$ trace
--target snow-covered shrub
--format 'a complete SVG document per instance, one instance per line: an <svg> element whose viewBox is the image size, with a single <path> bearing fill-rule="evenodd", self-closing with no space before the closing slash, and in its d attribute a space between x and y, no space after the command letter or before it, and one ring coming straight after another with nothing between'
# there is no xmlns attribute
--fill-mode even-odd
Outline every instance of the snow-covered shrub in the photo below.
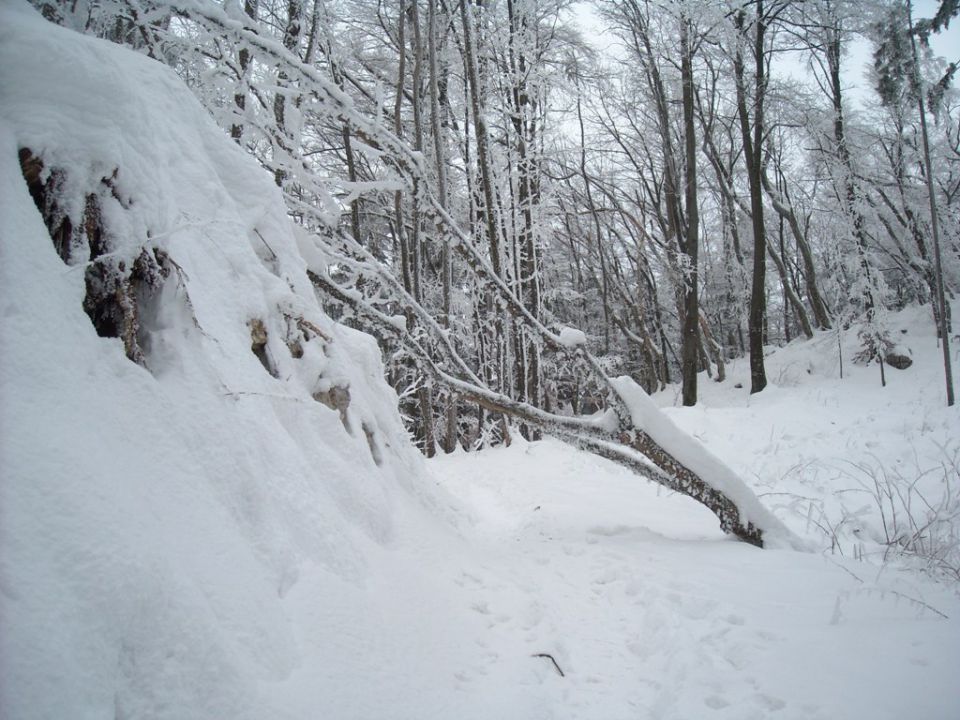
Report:
<svg viewBox="0 0 960 720"><path fill-rule="evenodd" d="M805 517L808 531L821 534L829 541L831 552L863 560L902 561L936 574L960 580L960 474L960 443L942 448L940 463L924 467L917 465L909 469L893 467L878 461L835 464L825 467L831 477L833 503L827 503L823 499L792 495L788 508ZM793 472L810 473L810 465L796 468Z"/></svg>
<svg viewBox="0 0 960 720"><path fill-rule="evenodd" d="M868 497L880 518L879 528L875 524L870 529L871 539L885 548L885 559L894 556L915 559L931 571L942 572L960 581L960 493L956 490L960 484L960 446L944 450L942 464L925 469L917 467L914 473L908 474L896 468L864 463L854 465L849 475L860 485L857 494Z"/></svg>

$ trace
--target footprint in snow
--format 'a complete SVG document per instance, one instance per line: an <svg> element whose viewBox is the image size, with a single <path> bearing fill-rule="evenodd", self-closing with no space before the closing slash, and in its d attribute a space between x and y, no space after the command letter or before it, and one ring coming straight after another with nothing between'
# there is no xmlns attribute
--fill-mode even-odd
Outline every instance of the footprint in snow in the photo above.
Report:
<svg viewBox="0 0 960 720"><path fill-rule="evenodd" d="M729 702L719 696L713 695L706 698L704 702L709 707L715 710L720 710L729 706Z"/></svg>
<svg viewBox="0 0 960 720"><path fill-rule="evenodd" d="M542 604L535 602L527 607L522 617L522 629L527 630L531 630L541 623L544 617L544 610Z"/></svg>
<svg viewBox="0 0 960 720"><path fill-rule="evenodd" d="M652 649L650 645L646 643L643 643L638 640L634 641L628 642L626 646L629 651L635 656L641 659L647 659L652 653Z"/></svg>
<svg viewBox="0 0 960 720"><path fill-rule="evenodd" d="M680 611L687 617L691 619L700 620L708 617L717 608L717 602L705 598L689 597L683 597L675 594L671 594L669 599L680 606Z"/></svg>
<svg viewBox="0 0 960 720"><path fill-rule="evenodd" d="M754 698L758 704L762 706L766 710L770 712L775 712L781 710L785 707L785 702L778 698L762 693L758 693Z"/></svg>
<svg viewBox="0 0 960 720"><path fill-rule="evenodd" d="M474 587L483 585L483 581L479 578L467 572L462 572L460 577L453 581L459 586L464 587L468 586Z"/></svg>
<svg viewBox="0 0 960 720"><path fill-rule="evenodd" d="M620 573L618 570L611 568L607 568L602 571L594 578L593 583L597 585L607 585L620 579Z"/></svg>

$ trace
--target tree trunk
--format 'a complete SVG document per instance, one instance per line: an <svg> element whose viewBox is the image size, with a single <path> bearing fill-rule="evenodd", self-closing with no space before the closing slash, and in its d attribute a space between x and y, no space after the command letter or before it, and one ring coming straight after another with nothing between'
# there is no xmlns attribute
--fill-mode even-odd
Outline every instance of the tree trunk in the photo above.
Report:
<svg viewBox="0 0 960 720"><path fill-rule="evenodd" d="M441 207L446 210L448 201L447 190L445 144L440 114L439 87L437 61L437 43L436 8L437 0L428 0L428 38L429 84L431 111L431 131L433 136L438 198ZM442 249L441 265L442 285L442 325L449 330L451 325L452 257L449 246L444 242ZM446 453L453 452L457 444L458 412L456 397L451 394L447 396L445 413L446 427L443 446Z"/></svg>
<svg viewBox="0 0 960 720"><path fill-rule="evenodd" d="M480 174L480 179L484 206L482 210L493 269L498 277L503 277L498 236L494 212L495 207L492 175L489 162L488 137L485 118L481 110L481 99L482 88L480 84L476 60L470 4L467 0L463 0L460 4L466 70L468 75L467 84L470 89L470 100Z"/></svg>
<svg viewBox="0 0 960 720"><path fill-rule="evenodd" d="M764 326L766 318L766 237L765 233L761 166L764 119L763 108L766 89L765 70L765 23L762 0L757 0L754 37L755 82L754 113L752 131L747 106L742 48L738 45L735 60L735 72L737 103L751 198L751 217L754 240L752 270L751 293L748 328L751 375L751 394L762 391L767 385L763 353L764 341ZM744 40L745 13L741 11L737 16L736 23Z"/></svg>
<svg viewBox="0 0 960 720"><path fill-rule="evenodd" d="M286 111L287 99L283 89L289 85L289 79L285 71L279 70L277 80L277 84L282 90L274 95L273 106L276 131L274 154L274 178L278 187L283 187L287 174L284 164L288 162L295 149L295 141L291 134ZM303 7L303 0L287 0L287 17L282 40L284 47L289 51L294 52L299 46L302 33ZM279 154L280 160L276 159Z"/></svg>
<svg viewBox="0 0 960 720"><path fill-rule="evenodd" d="M251 56L250 50L246 45L242 45L238 53L238 59L240 74L238 81L241 90L234 94L234 103L241 118L238 122L232 124L230 133L232 138L239 143L242 139L244 128L242 119L246 106L246 85L248 79ZM244 12L248 17L256 22L258 11L258 0L244 0Z"/></svg>
<svg viewBox="0 0 960 720"><path fill-rule="evenodd" d="M937 302L940 310L939 331L941 339L944 366L947 406L953 406L955 401L949 345L949 334L947 324L949 310L946 304L942 270L938 218L935 193L933 183L926 114L923 101L923 95L919 90L919 80L918 61L912 19L912 3L908 0L908 17L910 24L910 36L913 61L914 84L918 86L917 99L918 111L920 116L925 174L931 221L931 226L934 249Z"/></svg>
<svg viewBox="0 0 960 720"><path fill-rule="evenodd" d="M681 15L680 24L682 96L685 143L686 176L685 180L686 240L682 249L686 253L687 265L684 269L683 286L682 370L683 380L682 384L683 406L694 406L697 401L697 349L700 343L699 330L700 313L698 275L699 217L697 175L696 139L694 123L694 98L692 56L689 33L689 20Z"/></svg>

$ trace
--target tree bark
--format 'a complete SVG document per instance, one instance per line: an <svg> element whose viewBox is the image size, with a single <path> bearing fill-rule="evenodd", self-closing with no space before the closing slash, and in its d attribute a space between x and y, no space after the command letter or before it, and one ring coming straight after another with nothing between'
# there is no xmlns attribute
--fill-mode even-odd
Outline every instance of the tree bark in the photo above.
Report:
<svg viewBox="0 0 960 720"><path fill-rule="evenodd" d="M751 219L754 239L753 250L751 293L748 328L751 375L751 394L762 391L767 385L763 353L764 341L764 326L766 318L766 242L761 174L761 166L764 120L763 108L766 90L765 69L765 32L766 28L762 0L757 0L753 42L755 66L754 110L751 139L751 122L747 107L743 55L739 40L734 61L738 112L751 198ZM745 12L740 11L735 20L742 39L746 41L745 22Z"/></svg>
<svg viewBox="0 0 960 720"><path fill-rule="evenodd" d="M437 48L436 0L428 0L428 45L429 87L431 111L431 130L434 142L434 152L437 177L437 192L439 205L446 211L448 198L445 145L440 111ZM445 242L441 249L442 301L442 309L441 322L448 331L451 327L452 258L449 246ZM454 452L457 442L458 410L456 399L452 394L447 396L445 412L446 426L443 448L446 453Z"/></svg>
<svg viewBox="0 0 960 720"><path fill-rule="evenodd" d="M912 3L908 0L907 4L910 27L910 36L913 59L913 83L916 87L917 102L920 119L926 182L931 220L932 237L934 246L935 270L937 297L936 301L940 309L939 326L944 366L947 406L953 406L955 401L949 345L949 333L947 323L948 309L946 304L942 270L938 218L935 193L933 185L932 171L926 115L923 101L924 97L920 89L918 62L912 19Z"/></svg>
<svg viewBox="0 0 960 720"><path fill-rule="evenodd" d="M697 401L697 349L700 341L699 328L700 321L698 252L699 242L699 212L698 201L696 139L694 120L694 98L692 56L690 41L690 21L681 14L680 24L682 97L685 143L686 176L685 180L686 240L682 250L686 253L687 265L684 269L683 288L682 370L683 374L682 391L684 406L694 406Z"/></svg>

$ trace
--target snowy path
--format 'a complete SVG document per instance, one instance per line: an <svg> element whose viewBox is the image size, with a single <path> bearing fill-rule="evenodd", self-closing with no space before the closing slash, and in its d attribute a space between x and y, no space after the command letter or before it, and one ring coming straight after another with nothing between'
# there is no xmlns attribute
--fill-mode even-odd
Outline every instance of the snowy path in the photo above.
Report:
<svg viewBox="0 0 960 720"><path fill-rule="evenodd" d="M887 575L876 584L876 568L851 563L848 571L822 556L758 550L722 537L711 514L684 498L658 496L657 489L614 466L551 441L432 461L432 473L477 513L468 541L488 571L464 570L459 581L469 597L470 610L483 620L472 640L476 660L452 672L457 691L475 696L464 716L491 717L491 702L510 717L575 718L903 718L954 718L960 716L960 695L954 683L960 672L960 602L945 588ZM531 656L549 652L566 675L561 678L549 659ZM917 599L952 617L945 621Z"/></svg>

